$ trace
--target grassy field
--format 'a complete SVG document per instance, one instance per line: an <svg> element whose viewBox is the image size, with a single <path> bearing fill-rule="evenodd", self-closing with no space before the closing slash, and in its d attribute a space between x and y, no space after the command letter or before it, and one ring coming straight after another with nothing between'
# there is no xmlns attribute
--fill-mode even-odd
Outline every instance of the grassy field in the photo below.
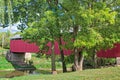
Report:
<svg viewBox="0 0 120 80"><path fill-rule="evenodd" d="M44 74L30 75L23 76L11 78L1 78L0 80L120 80L120 67L110 67L108 68L94 69L82 70L84 71L76 72L62 73L55 75L48 74Z"/></svg>
<svg viewBox="0 0 120 80"><path fill-rule="evenodd" d="M54 75L50 74L50 71L46 70L48 68L49 70L51 66L50 62L51 63L50 59L46 60L43 56L43 58L36 58L34 54L32 59L36 68L39 69L46 69L39 72L41 73L37 74L29 74L22 76L15 77L11 78L0 78L0 80L120 80L120 67L111 67L96 69L88 69L78 72L73 72L63 73L59 73L56 75ZM5 56L6 55L0 55L0 76L1 74L3 75L7 73L8 72L2 72L2 70L13 69L12 65L8 62L6 61ZM61 62L57 61L57 70L61 69ZM68 67L70 67L69 65Z"/></svg>
<svg viewBox="0 0 120 80"><path fill-rule="evenodd" d="M4 57L0 57L0 70L9 69L13 69L13 66L7 61L6 60Z"/></svg>

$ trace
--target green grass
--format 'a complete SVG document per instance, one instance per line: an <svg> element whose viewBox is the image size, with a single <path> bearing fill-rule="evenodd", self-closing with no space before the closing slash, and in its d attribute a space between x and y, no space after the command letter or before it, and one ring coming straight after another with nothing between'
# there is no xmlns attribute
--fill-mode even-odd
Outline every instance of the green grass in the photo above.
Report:
<svg viewBox="0 0 120 80"><path fill-rule="evenodd" d="M0 56L5 50L6 52L6 50L0 47Z"/></svg>
<svg viewBox="0 0 120 80"><path fill-rule="evenodd" d="M42 68L52 69L51 68L51 58L46 59L46 58L47 57L43 56L39 58L35 56L37 54L32 54L32 58L33 64L37 69ZM62 67L62 62L58 59L60 59L60 56L55 56L57 57L56 60L56 67L57 69L61 69ZM67 64L67 66L69 69L72 65L73 64Z"/></svg>
<svg viewBox="0 0 120 80"><path fill-rule="evenodd" d="M11 78L1 78L0 80L120 80L120 67L110 67L108 68L94 69L85 70L77 72L62 73L55 75L48 74L44 74L30 75L23 76Z"/></svg>
<svg viewBox="0 0 120 80"><path fill-rule="evenodd" d="M13 66L6 60L4 55L0 55L0 70L9 69L13 69Z"/></svg>
<svg viewBox="0 0 120 80"><path fill-rule="evenodd" d="M51 70L51 59L50 58L48 59L44 58L40 58L32 57L33 65L37 68L50 68ZM62 63L60 61L56 61L56 66L57 68L61 68L62 67Z"/></svg>
<svg viewBox="0 0 120 80"><path fill-rule="evenodd" d="M97 69L90 69L77 72L60 73L59 73L56 75L52 75L49 73L51 72L46 69L51 69L50 59L48 60L47 60L44 58L36 58L35 56L31 59L34 61L34 65L39 69L44 69L40 71L40 74L28 75L21 76L12 78L0 78L0 80L120 80L120 67L112 67ZM6 69L13 69L12 65L8 62L6 60L4 55L1 55L0 58L0 71L2 70L4 71ZM61 63L59 62L57 62L57 69L60 69L61 67ZM1 73L3 77L4 74L7 74L7 72L4 73L0 72L0 75Z"/></svg>

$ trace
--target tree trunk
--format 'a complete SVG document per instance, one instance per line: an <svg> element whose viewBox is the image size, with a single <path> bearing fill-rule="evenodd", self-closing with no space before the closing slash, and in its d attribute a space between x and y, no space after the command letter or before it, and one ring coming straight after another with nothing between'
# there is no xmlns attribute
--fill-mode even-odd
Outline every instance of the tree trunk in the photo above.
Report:
<svg viewBox="0 0 120 80"><path fill-rule="evenodd" d="M63 73L66 72L67 72L66 63L65 62L63 50L60 46L60 51L62 64ZM62 45L61 35L59 39L59 44Z"/></svg>
<svg viewBox="0 0 120 80"><path fill-rule="evenodd" d="M97 62L97 56L98 55L94 54L93 55L94 66L93 64L94 68L97 68L98 67Z"/></svg>
<svg viewBox="0 0 120 80"><path fill-rule="evenodd" d="M97 54L96 56L97 50L93 49L93 60L94 64L93 62L93 67L96 68L98 67L97 60Z"/></svg>
<svg viewBox="0 0 120 80"><path fill-rule="evenodd" d="M78 51L75 47L74 52L74 65L72 67L72 71L77 71L78 69L78 65L79 67L78 62Z"/></svg>
<svg viewBox="0 0 120 80"><path fill-rule="evenodd" d="M74 65L72 67L72 71L82 71L83 69L83 63L84 57L81 52L78 51L78 49L75 49L74 52L75 52L74 57Z"/></svg>
<svg viewBox="0 0 120 80"><path fill-rule="evenodd" d="M2 27L9 27L7 26L8 24L8 15L7 10L8 12L8 3L7 5L8 1L6 0L4 0L4 4L6 7L4 9L4 24L6 24Z"/></svg>
<svg viewBox="0 0 120 80"><path fill-rule="evenodd" d="M74 65L72 67L72 71L77 71L82 70L83 64L83 59L84 59L82 54L80 49L79 51L78 48L74 47ZM73 31L74 39L74 41L76 37L79 29L79 26L74 26ZM80 52L80 53L79 54L79 52Z"/></svg>
<svg viewBox="0 0 120 80"><path fill-rule="evenodd" d="M61 57L62 63L63 73L66 72L67 72L66 63L65 62L63 50L61 50Z"/></svg>
<svg viewBox="0 0 120 80"><path fill-rule="evenodd" d="M52 49L51 60L51 64L52 68L51 66L52 70L52 74L57 74L56 67L55 60L54 47L54 41L52 44Z"/></svg>
<svg viewBox="0 0 120 80"><path fill-rule="evenodd" d="M78 61L79 66L78 70L81 71L83 70L83 63L84 57L82 53L83 52L79 52L79 63Z"/></svg>

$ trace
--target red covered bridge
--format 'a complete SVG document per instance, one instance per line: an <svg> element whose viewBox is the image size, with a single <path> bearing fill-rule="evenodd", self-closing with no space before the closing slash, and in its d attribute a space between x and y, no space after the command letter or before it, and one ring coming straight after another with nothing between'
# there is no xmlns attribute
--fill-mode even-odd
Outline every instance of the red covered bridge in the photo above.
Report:
<svg viewBox="0 0 120 80"><path fill-rule="evenodd" d="M11 54L7 54L7 60L11 62L16 62L13 64L21 66L23 66L23 64L26 65L26 63L24 61L26 54L30 54L31 55L30 53L36 53L40 51L39 46L38 46L34 43L30 43L27 41L22 40L22 38L12 38L10 41L10 51L9 53ZM113 48L105 50L101 50L96 53L97 55L97 57L108 58L117 58L117 63L119 66L120 62L120 58L119 60L120 54L120 44L118 43L116 44L115 44ZM56 41L54 41L54 52L57 56L58 55L60 54L59 43ZM51 42L49 42L46 44L46 48L48 48L48 50L45 50L44 53L47 54L51 54L52 52L51 47L52 49L52 45ZM74 52L72 50L68 49L63 49L64 55L70 55ZM62 41L62 45L67 45L63 40ZM22 65L21 64L22 62ZM34 70L34 67L33 68Z"/></svg>
<svg viewBox="0 0 120 80"><path fill-rule="evenodd" d="M11 52L15 52L18 53L16 52L21 53L29 52L34 53L32 52L36 53L40 51L39 47L34 43L28 43L28 42L23 40L20 38L21 39L17 38L13 38L15 39L11 39L10 44L10 50ZM113 48L105 50L101 50L97 52L97 56L99 57L108 58L113 58L120 57L120 44L118 43L116 44L115 44ZM54 41L54 53L59 55L60 53L59 45L57 41ZM48 42L46 45L47 48L48 46L48 50L44 52L46 53L44 54L51 54L52 52L51 48L52 46L51 42ZM68 55L72 54L72 50L68 49L63 49L64 55ZM65 43L62 39L62 45L65 45Z"/></svg>
<svg viewBox="0 0 120 80"><path fill-rule="evenodd" d="M15 68L15 69L19 70L23 69L21 70L28 69L32 69L32 70L36 68L29 63L31 59L31 53L38 53L40 51L39 46L36 45L36 43L29 43L27 40L25 41L21 39L23 38L19 37L15 38L17 37L15 37L11 39L10 42L10 51L8 51L6 55L6 59L10 62L11 62L11 63ZM54 53L57 55L61 54L60 53L59 45L57 41L54 41ZM44 52L46 54L51 54L52 52L51 47L52 49L52 45L51 42L48 42L46 45L47 48L48 46L48 50L45 51L44 49ZM72 50L64 49L63 48L64 55L68 55L72 54ZM62 42L63 46L65 43L63 40ZM18 66L20 67L15 67ZM23 67L24 65L24 69Z"/></svg>
<svg viewBox="0 0 120 80"><path fill-rule="evenodd" d="M12 52L19 53L23 53L27 52L34 53L32 52L36 53L40 51L39 47L34 43L28 43L28 42L21 39L11 39L10 42L10 51ZM60 52L59 45L57 41L54 41L54 53L56 54L60 54ZM45 51L45 54L51 54L52 52L51 48L52 46L51 42L48 42L46 45L47 48L48 46L48 51ZM68 55L72 54L72 50L68 49L63 49L64 55ZM64 41L62 43L64 46Z"/></svg>

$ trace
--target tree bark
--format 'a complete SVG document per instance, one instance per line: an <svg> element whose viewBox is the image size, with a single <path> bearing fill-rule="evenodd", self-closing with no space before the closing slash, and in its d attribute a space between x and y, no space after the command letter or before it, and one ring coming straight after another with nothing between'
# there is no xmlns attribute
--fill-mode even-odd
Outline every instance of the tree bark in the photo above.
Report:
<svg viewBox="0 0 120 80"><path fill-rule="evenodd" d="M83 52L79 52L79 63L78 61L79 66L78 70L81 71L83 70L83 65L84 57L82 53Z"/></svg>
<svg viewBox="0 0 120 80"><path fill-rule="evenodd" d="M52 68L51 66L52 70L52 74L57 74L56 67L55 60L54 47L54 42L52 42L52 47L51 60L51 64Z"/></svg>
<svg viewBox="0 0 120 80"><path fill-rule="evenodd" d="M97 61L97 54L96 56L97 50L93 49L93 58L92 56L93 60L93 63L94 61L93 66L95 68L99 67L98 66Z"/></svg>
<svg viewBox="0 0 120 80"><path fill-rule="evenodd" d="M72 71L79 71L80 69L80 72L83 68L83 59L84 59L82 54L80 49L79 51L78 48L74 47L74 65L72 67ZM74 41L76 37L79 29L79 26L74 26L73 31L74 39Z"/></svg>
<svg viewBox="0 0 120 80"><path fill-rule="evenodd" d="M74 50L74 65L72 66L72 70L75 71L79 70L78 69L78 65L79 67L78 62L78 52L76 48Z"/></svg>
<svg viewBox="0 0 120 80"><path fill-rule="evenodd" d="M4 4L6 7L4 9L4 24L6 24L2 27L9 27L7 26L8 24L8 15L7 10L8 12L8 3L7 5L8 1L6 0L4 0Z"/></svg>
<svg viewBox="0 0 120 80"><path fill-rule="evenodd" d="M95 54L93 54L93 58L94 64L94 68L97 68L98 67L97 62L97 55Z"/></svg>
<svg viewBox="0 0 120 80"><path fill-rule="evenodd" d="M60 51L62 64L63 73L66 72L67 72L67 70L65 60L63 50L60 46ZM60 45L62 45L62 41L60 36L59 41Z"/></svg>
<svg viewBox="0 0 120 80"><path fill-rule="evenodd" d="M66 72L67 72L66 63L65 62L63 50L61 50L61 55L62 65L63 73Z"/></svg>
<svg viewBox="0 0 120 80"><path fill-rule="evenodd" d="M74 52L75 52L74 57L74 65L72 67L72 71L82 71L83 69L83 64L84 56L83 56L81 51L80 53L78 49L75 49Z"/></svg>

